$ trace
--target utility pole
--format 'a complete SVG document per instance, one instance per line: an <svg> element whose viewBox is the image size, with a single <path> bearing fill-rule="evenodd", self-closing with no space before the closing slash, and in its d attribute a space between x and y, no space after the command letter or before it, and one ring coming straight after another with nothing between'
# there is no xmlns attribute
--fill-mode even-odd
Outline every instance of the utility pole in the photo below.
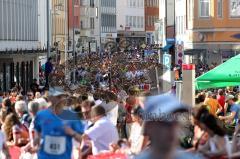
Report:
<svg viewBox="0 0 240 159"><path fill-rule="evenodd" d="M47 17L47 60L50 56L50 11L49 0L46 0L47 5L46 3L47 7L46 9Z"/></svg>
<svg viewBox="0 0 240 159"><path fill-rule="evenodd" d="M69 20L68 15L69 10L68 7L69 2L70 1L66 0L64 5L65 9L64 7L65 14L64 12L65 26L65 80L69 79L68 78L68 57L67 59L68 55L68 49L69 51L68 46L68 39L69 41L68 34L69 27L68 18Z"/></svg>
<svg viewBox="0 0 240 159"><path fill-rule="evenodd" d="M99 6L98 11L99 25L99 55L101 59L102 54L101 53L102 49L101 40L101 24L102 26L101 21L101 0L99 0Z"/></svg>

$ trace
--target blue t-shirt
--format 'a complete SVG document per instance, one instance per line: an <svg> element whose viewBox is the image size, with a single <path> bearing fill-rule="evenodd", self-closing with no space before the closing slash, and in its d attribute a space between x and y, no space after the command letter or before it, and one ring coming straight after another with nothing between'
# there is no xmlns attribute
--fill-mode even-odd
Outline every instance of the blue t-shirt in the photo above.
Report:
<svg viewBox="0 0 240 159"><path fill-rule="evenodd" d="M235 114L234 119L237 123L238 119L239 112L240 110L240 106L236 104L233 104L230 109L231 112L236 112L236 116Z"/></svg>
<svg viewBox="0 0 240 159"><path fill-rule="evenodd" d="M72 137L66 134L64 130L64 126L66 126L70 127L75 131L82 134L84 130L84 126L80 120L64 120L58 116L52 113L51 109L47 109L39 112L38 112L34 122L34 127L37 132L41 133L41 147L38 153L38 158L41 159L71 159L72 147Z"/></svg>

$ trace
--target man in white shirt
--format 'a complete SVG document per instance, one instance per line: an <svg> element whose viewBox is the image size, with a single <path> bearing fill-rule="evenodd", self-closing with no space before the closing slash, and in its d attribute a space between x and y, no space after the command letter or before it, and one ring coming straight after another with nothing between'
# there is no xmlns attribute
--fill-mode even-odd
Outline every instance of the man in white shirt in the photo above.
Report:
<svg viewBox="0 0 240 159"><path fill-rule="evenodd" d="M92 149L93 155L95 155L101 153L101 152L109 150L109 145L112 143L116 143L119 139L118 133L116 127L106 118L106 114L105 109L101 106L96 106L92 108L91 115L92 121L94 124L92 127L85 131L85 132L82 137L83 140L91 140L92 144Z"/></svg>

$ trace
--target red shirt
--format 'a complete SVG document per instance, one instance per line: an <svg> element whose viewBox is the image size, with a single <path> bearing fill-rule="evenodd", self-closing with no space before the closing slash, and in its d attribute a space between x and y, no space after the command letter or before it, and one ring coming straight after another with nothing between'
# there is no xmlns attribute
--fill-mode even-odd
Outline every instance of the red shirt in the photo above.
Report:
<svg viewBox="0 0 240 159"><path fill-rule="evenodd" d="M223 109L224 112L225 99L225 96L222 96L218 95L217 98L218 102L221 106Z"/></svg>

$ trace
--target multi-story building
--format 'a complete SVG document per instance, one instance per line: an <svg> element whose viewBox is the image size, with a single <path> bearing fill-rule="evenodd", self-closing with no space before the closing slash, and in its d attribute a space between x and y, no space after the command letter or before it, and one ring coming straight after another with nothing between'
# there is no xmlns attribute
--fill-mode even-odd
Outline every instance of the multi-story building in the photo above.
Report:
<svg viewBox="0 0 240 159"><path fill-rule="evenodd" d="M80 4L80 0L68 0L68 37L69 41L68 46L69 46L68 50L74 49L73 48L73 32L74 34L74 38L75 46L77 46L76 51L79 52L78 49L80 49L80 46L76 44L79 42L80 36Z"/></svg>
<svg viewBox="0 0 240 159"><path fill-rule="evenodd" d="M52 34L51 47L55 49L54 53L58 55L56 60L60 60L60 58L63 63L64 59L65 48L66 30L67 24L66 20L67 20L66 12L67 14L66 9L67 7L65 6L67 3L66 4L64 0L52 0L51 9L51 21L52 19L51 25L52 23L51 32Z"/></svg>
<svg viewBox="0 0 240 159"><path fill-rule="evenodd" d="M94 30L95 36L98 37L97 41L97 45L100 46L99 44L101 43L101 48L103 51L104 47L104 44L109 41L115 41L117 37L117 33L116 16L117 13L116 8L116 0L97 0L95 1L96 9L95 27Z"/></svg>
<svg viewBox="0 0 240 159"><path fill-rule="evenodd" d="M43 19L46 19L46 3L41 0L34 0L30 1L20 0L17 1L13 0L0 0L0 65L0 89L4 91L10 89L12 84L15 82L23 87L24 92L29 89L29 86L33 79L38 77L39 66L38 64L39 60L39 56L46 51L46 27ZM42 11L45 10L45 12Z"/></svg>
<svg viewBox="0 0 240 159"><path fill-rule="evenodd" d="M154 33L155 33L155 22L157 22L159 18L159 0L145 0L145 25L146 37L146 41L149 45L150 44L154 43L154 39L156 38Z"/></svg>
<svg viewBox="0 0 240 159"><path fill-rule="evenodd" d="M90 50L91 51L96 51L96 43L97 38L95 38L94 31L95 27L96 27L95 23L96 19L96 5L94 0L80 0L80 14L81 18L80 23L81 30L80 31L80 39L83 52L85 50L89 50L89 43L90 43L95 42L95 47L95 48L91 47Z"/></svg>
<svg viewBox="0 0 240 159"><path fill-rule="evenodd" d="M175 0L159 0L159 20L155 23L155 27L156 33L155 43L160 44L161 47L162 45L162 51L171 54L172 58L172 63L174 63L175 59L175 28L175 10L174 12L175 4Z"/></svg>
<svg viewBox="0 0 240 159"><path fill-rule="evenodd" d="M117 22L118 38L123 39L127 39L132 41L133 43L134 41L138 43L141 42L145 42L145 22L144 15L145 17L144 10L144 0L117 0Z"/></svg>
<svg viewBox="0 0 240 159"><path fill-rule="evenodd" d="M178 41L184 41L184 50L185 58L186 62L194 63L203 62L209 64L213 62L218 64L222 62L227 58L239 53L240 39L239 29L240 27L240 8L239 1L233 0L176 0L177 5L175 9L176 11L176 37ZM180 7L183 12L179 13L179 9Z"/></svg>

